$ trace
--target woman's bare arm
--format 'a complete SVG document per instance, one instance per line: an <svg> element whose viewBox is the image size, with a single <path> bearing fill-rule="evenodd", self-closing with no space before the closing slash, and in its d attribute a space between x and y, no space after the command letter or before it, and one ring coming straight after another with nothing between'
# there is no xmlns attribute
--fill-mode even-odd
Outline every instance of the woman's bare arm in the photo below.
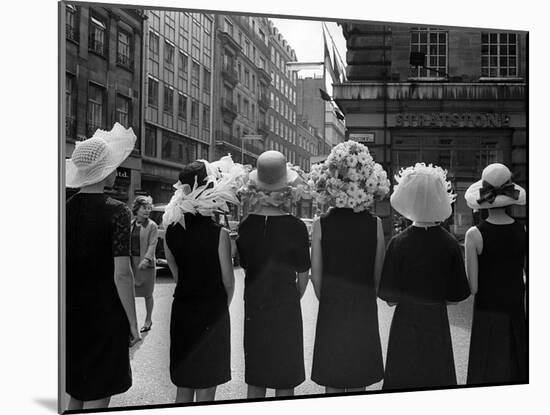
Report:
<svg viewBox="0 0 550 415"><path fill-rule="evenodd" d="M375 259L374 270L374 281L376 293L378 293L379 286L380 284L385 255L385 242L382 221L380 218L377 218L377 242Z"/></svg>
<svg viewBox="0 0 550 415"><path fill-rule="evenodd" d="M469 282L471 294L474 295L478 292L478 255L481 253L483 246L482 236L477 227L472 227L466 232L465 239L465 259L466 273Z"/></svg>
<svg viewBox="0 0 550 415"><path fill-rule="evenodd" d="M228 306L231 302L233 297L235 282L231 250L231 245L229 233L226 229L222 228L220 231L218 251L219 260L221 268L222 280L227 294Z"/></svg>

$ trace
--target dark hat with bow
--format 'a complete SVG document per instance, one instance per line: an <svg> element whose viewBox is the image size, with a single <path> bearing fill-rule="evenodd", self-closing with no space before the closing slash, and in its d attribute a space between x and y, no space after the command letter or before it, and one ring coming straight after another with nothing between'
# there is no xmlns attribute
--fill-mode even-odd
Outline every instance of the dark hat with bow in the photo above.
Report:
<svg viewBox="0 0 550 415"><path fill-rule="evenodd" d="M504 165L499 163L495 163L488 166L483 170L481 180L471 185L466 191L464 196L469 207L475 210L505 207L511 205L525 205L526 197L526 193L524 189L518 185L512 182L512 175L509 169Z"/></svg>

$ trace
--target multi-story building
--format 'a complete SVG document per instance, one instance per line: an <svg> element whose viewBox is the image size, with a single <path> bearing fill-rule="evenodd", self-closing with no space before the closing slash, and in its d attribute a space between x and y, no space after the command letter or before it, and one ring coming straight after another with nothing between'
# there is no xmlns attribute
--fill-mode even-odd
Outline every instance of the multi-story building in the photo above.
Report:
<svg viewBox="0 0 550 415"><path fill-rule="evenodd" d="M267 18L251 16L217 15L216 19L215 62L214 89L217 103L213 107L214 118L215 144L212 153L216 158L230 153L235 161L254 165L259 154L264 151L268 132L266 113L269 107L268 92L272 80L269 75L269 30Z"/></svg>
<svg viewBox="0 0 550 415"><path fill-rule="evenodd" d="M210 14L156 10L146 10L147 18L145 36L146 99L145 104L145 130L143 148L142 189L152 196L155 202L168 202L173 192L173 185L176 181L182 166L196 159L209 159L209 147L212 141L212 107L213 103L212 78L214 59L214 16Z"/></svg>
<svg viewBox="0 0 550 415"><path fill-rule="evenodd" d="M335 100L346 115L347 138L363 141L372 151L376 160L384 165L391 177L401 168L418 162L433 163L447 169L454 191L458 195L450 222L450 230L461 239L466 231L474 222L475 218L462 196L469 185L480 178L482 169L490 163L499 162L508 165L514 174L514 180L525 187L527 176L527 162L526 153L527 101L526 68L527 32L393 25L357 24L342 24L347 43L347 82L334 85L333 95ZM388 235L392 229L390 202L386 201L377 205L377 214L384 217L385 230ZM526 207L515 207L513 213L519 219L526 219Z"/></svg>
<svg viewBox="0 0 550 415"><path fill-rule="evenodd" d="M123 201L132 200L136 190L140 188L141 157L140 153L143 113L141 104L142 94L142 75L143 13L138 10L112 7L108 9L100 7L66 3L64 15L65 20L66 58L65 86L66 96L64 104L66 116L65 141L66 157L71 155L76 141L91 137L98 128L109 130L116 121L128 128L132 127L138 138L135 149L128 158L118 169L117 181L113 190L108 190L109 194Z"/></svg>
<svg viewBox="0 0 550 415"><path fill-rule="evenodd" d="M297 84L297 110L299 115L306 120L323 135L323 140L319 142L318 154L312 157L313 162L320 160L323 155L327 156L332 147L345 140L345 126L344 121L337 117L335 109L331 103L323 100L320 94L320 90L325 90L325 79L321 76L316 76L312 77L299 77Z"/></svg>

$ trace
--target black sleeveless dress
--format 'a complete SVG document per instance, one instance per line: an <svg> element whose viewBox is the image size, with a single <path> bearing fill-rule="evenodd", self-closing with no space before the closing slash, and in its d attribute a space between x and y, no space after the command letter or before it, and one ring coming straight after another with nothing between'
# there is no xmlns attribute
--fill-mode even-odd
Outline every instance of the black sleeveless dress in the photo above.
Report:
<svg viewBox="0 0 550 415"><path fill-rule="evenodd" d="M379 297L385 301L398 303L394 313L391 325L388 346L383 389L397 389L452 386L457 384L452 345L446 302L457 302L466 299L470 293L462 254L458 243L452 235L440 226L424 228L410 226L391 240L386 253L379 293Z"/></svg>
<svg viewBox="0 0 550 415"><path fill-rule="evenodd" d="M231 379L230 358L230 322L226 292L223 284L218 254L219 238L221 227L209 217L185 214L186 230L179 224L170 225L166 231L166 242L176 261L178 268L178 280L174 293L174 299L172 304L170 330L170 374L172 382L178 387L197 388L207 388L222 384Z"/></svg>
<svg viewBox="0 0 550 415"><path fill-rule="evenodd" d="M118 294L114 279L114 256L130 256L130 229L131 213L126 205L103 194L86 194L78 193L66 201L66 356L67 368L66 390L68 394L79 400L85 401L101 399L124 392L130 388L132 381L129 354L130 329L128 320Z"/></svg>
<svg viewBox="0 0 550 415"><path fill-rule="evenodd" d="M237 243L241 265L245 270L245 290L244 294L245 308L244 337L245 367L245 382L250 385L279 389L288 389L296 387L305 380L302 316L299 296L296 284L297 280L297 273L306 271L310 268L309 239L306 227L302 221L291 215L277 216L263 216L251 214L240 225Z"/></svg>
<svg viewBox="0 0 550 415"><path fill-rule="evenodd" d="M517 222L507 225L495 225L486 221L478 226L483 239L482 253L478 257L478 291L475 297L467 381L468 384L505 383L527 383L527 327L524 302L525 290L523 272L526 250L526 233L523 226Z"/></svg>
<svg viewBox="0 0 550 415"><path fill-rule="evenodd" d="M321 218L323 271L312 368L312 380L321 385L339 388L354 388L367 386L381 380L384 372L378 321L376 291L374 283L374 270L377 241L377 218L367 212L354 213L352 209L333 208Z"/></svg>

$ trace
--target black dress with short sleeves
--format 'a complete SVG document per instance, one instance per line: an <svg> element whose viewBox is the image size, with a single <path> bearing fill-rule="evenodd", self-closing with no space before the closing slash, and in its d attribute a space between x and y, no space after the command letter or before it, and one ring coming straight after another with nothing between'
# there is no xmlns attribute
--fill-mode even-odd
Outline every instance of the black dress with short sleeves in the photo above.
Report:
<svg viewBox="0 0 550 415"><path fill-rule="evenodd" d="M305 380L302 318L299 294L297 288L297 273L304 272L310 268L309 239L306 227L302 221L291 215L275 216L265 216L250 214L240 225L237 243L241 264L245 270L245 290L244 294L245 308L244 337L245 365L245 380L248 385L279 389L295 388Z"/></svg>
<svg viewBox="0 0 550 415"><path fill-rule="evenodd" d="M131 213L126 205L103 194L89 194L77 193L66 202L66 321L67 393L78 400L86 401L100 399L124 392L130 388L132 381L129 354L129 342L130 332L129 323L118 294L114 279L114 256L130 256L130 229Z"/></svg>
<svg viewBox="0 0 550 415"><path fill-rule="evenodd" d="M379 330L374 269L377 244L377 218L367 212L354 213L352 209L332 208L326 215L321 216L322 252L323 271L313 359L312 380L321 385L338 388L356 388L370 385L381 380L384 373L382 351Z"/></svg>
<svg viewBox="0 0 550 415"><path fill-rule="evenodd" d="M390 330L383 389L401 389L423 387L443 387L457 384L449 323L446 302L457 302L466 299L470 293L462 254L458 243L452 235L440 226L435 226L426 228L411 226L391 239L387 249L379 293L379 297L385 301L397 303Z"/></svg>
<svg viewBox="0 0 550 415"><path fill-rule="evenodd" d="M517 222L505 225L497 225L486 221L477 226L483 238L482 254L478 256L478 291L475 297L467 381L468 384L507 383L527 383L527 326L525 304L525 287L523 275L527 239L524 227Z"/></svg>
<svg viewBox="0 0 550 415"><path fill-rule="evenodd" d="M170 378L177 387L198 388L207 388L222 384L231 379L230 356L230 322L226 291L223 283L218 250L221 227L208 216L185 214L185 228L179 223L168 226L165 237L167 245L175 258L178 268L178 277L171 311L170 334Z"/></svg>

